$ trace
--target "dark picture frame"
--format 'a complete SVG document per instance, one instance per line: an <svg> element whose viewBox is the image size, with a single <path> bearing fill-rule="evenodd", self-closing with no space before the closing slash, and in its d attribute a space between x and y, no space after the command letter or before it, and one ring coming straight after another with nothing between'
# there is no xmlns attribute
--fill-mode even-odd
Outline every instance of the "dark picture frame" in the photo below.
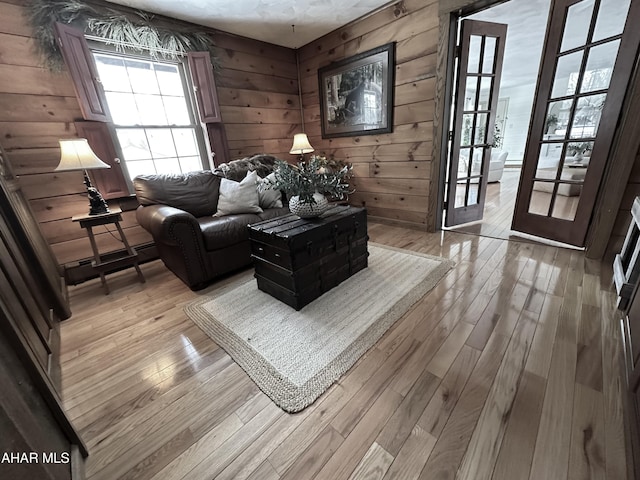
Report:
<svg viewBox="0 0 640 480"><path fill-rule="evenodd" d="M318 69L322 138L326 138L391 133L393 128L393 102L395 59L395 41L381 46Z"/></svg>

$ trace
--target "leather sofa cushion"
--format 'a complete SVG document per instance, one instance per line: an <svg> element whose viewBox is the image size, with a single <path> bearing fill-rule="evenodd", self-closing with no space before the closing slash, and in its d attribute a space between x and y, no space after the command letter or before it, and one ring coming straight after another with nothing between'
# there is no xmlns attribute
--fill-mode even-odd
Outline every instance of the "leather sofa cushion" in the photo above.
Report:
<svg viewBox="0 0 640 480"><path fill-rule="evenodd" d="M137 176L134 180L135 193L141 205L165 204L188 212L196 217L211 216L216 212L219 194L219 189L221 178L210 171L201 171L181 174L145 175Z"/></svg>
<svg viewBox="0 0 640 480"><path fill-rule="evenodd" d="M258 222L262 219L256 214L234 214L220 217L203 217L197 219L201 229L204 241L205 247L208 251L212 251L228 247L249 240L249 235L247 225Z"/></svg>
<svg viewBox="0 0 640 480"><path fill-rule="evenodd" d="M236 214L219 217L203 217L197 219L201 229L206 249L212 251L228 247L237 243L249 240L248 225L280 216L289 214L289 208L274 208L265 210L260 214Z"/></svg>

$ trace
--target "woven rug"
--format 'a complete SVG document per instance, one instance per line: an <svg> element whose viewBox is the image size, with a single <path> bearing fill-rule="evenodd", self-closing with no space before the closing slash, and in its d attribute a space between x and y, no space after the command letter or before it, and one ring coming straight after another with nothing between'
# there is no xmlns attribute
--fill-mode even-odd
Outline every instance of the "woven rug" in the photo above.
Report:
<svg viewBox="0 0 640 480"><path fill-rule="evenodd" d="M415 302L436 285L453 264L445 259L369 243L369 266L298 311L259 290L251 272L247 272L238 279L210 293L205 297L185 306L186 314L240 365L260 388L282 409L289 412L299 411L312 403L359 359Z"/></svg>

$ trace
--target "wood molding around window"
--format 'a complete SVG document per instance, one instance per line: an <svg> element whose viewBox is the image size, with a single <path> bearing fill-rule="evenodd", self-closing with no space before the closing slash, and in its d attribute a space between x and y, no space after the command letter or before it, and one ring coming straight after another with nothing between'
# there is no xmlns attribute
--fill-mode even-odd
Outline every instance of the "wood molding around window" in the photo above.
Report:
<svg viewBox="0 0 640 480"><path fill-rule="evenodd" d="M108 126L111 122L104 90L99 79L93 56L81 31L62 24L56 24L59 43L73 83L79 105L85 122L76 122L78 135L87 138L91 146L99 157L113 168L92 172L91 176L97 187L107 199L121 198L130 196L129 184L116 157L118 151ZM209 52L193 52L188 55L188 64L195 93L198 113L201 121L206 127L211 150L216 153L215 165L229 160L229 151L225 129L221 117L212 65Z"/></svg>

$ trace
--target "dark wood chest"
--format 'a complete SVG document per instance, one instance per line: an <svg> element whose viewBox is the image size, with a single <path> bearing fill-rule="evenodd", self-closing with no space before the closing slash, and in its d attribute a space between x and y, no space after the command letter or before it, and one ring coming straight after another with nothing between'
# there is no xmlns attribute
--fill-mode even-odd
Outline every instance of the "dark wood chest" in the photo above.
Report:
<svg viewBox="0 0 640 480"><path fill-rule="evenodd" d="M293 214L250 225L250 237L255 273L259 289L271 295L298 310L366 266L368 257L367 242L367 218L365 209L348 206L336 206L327 211L320 217L312 219L303 219Z"/></svg>

